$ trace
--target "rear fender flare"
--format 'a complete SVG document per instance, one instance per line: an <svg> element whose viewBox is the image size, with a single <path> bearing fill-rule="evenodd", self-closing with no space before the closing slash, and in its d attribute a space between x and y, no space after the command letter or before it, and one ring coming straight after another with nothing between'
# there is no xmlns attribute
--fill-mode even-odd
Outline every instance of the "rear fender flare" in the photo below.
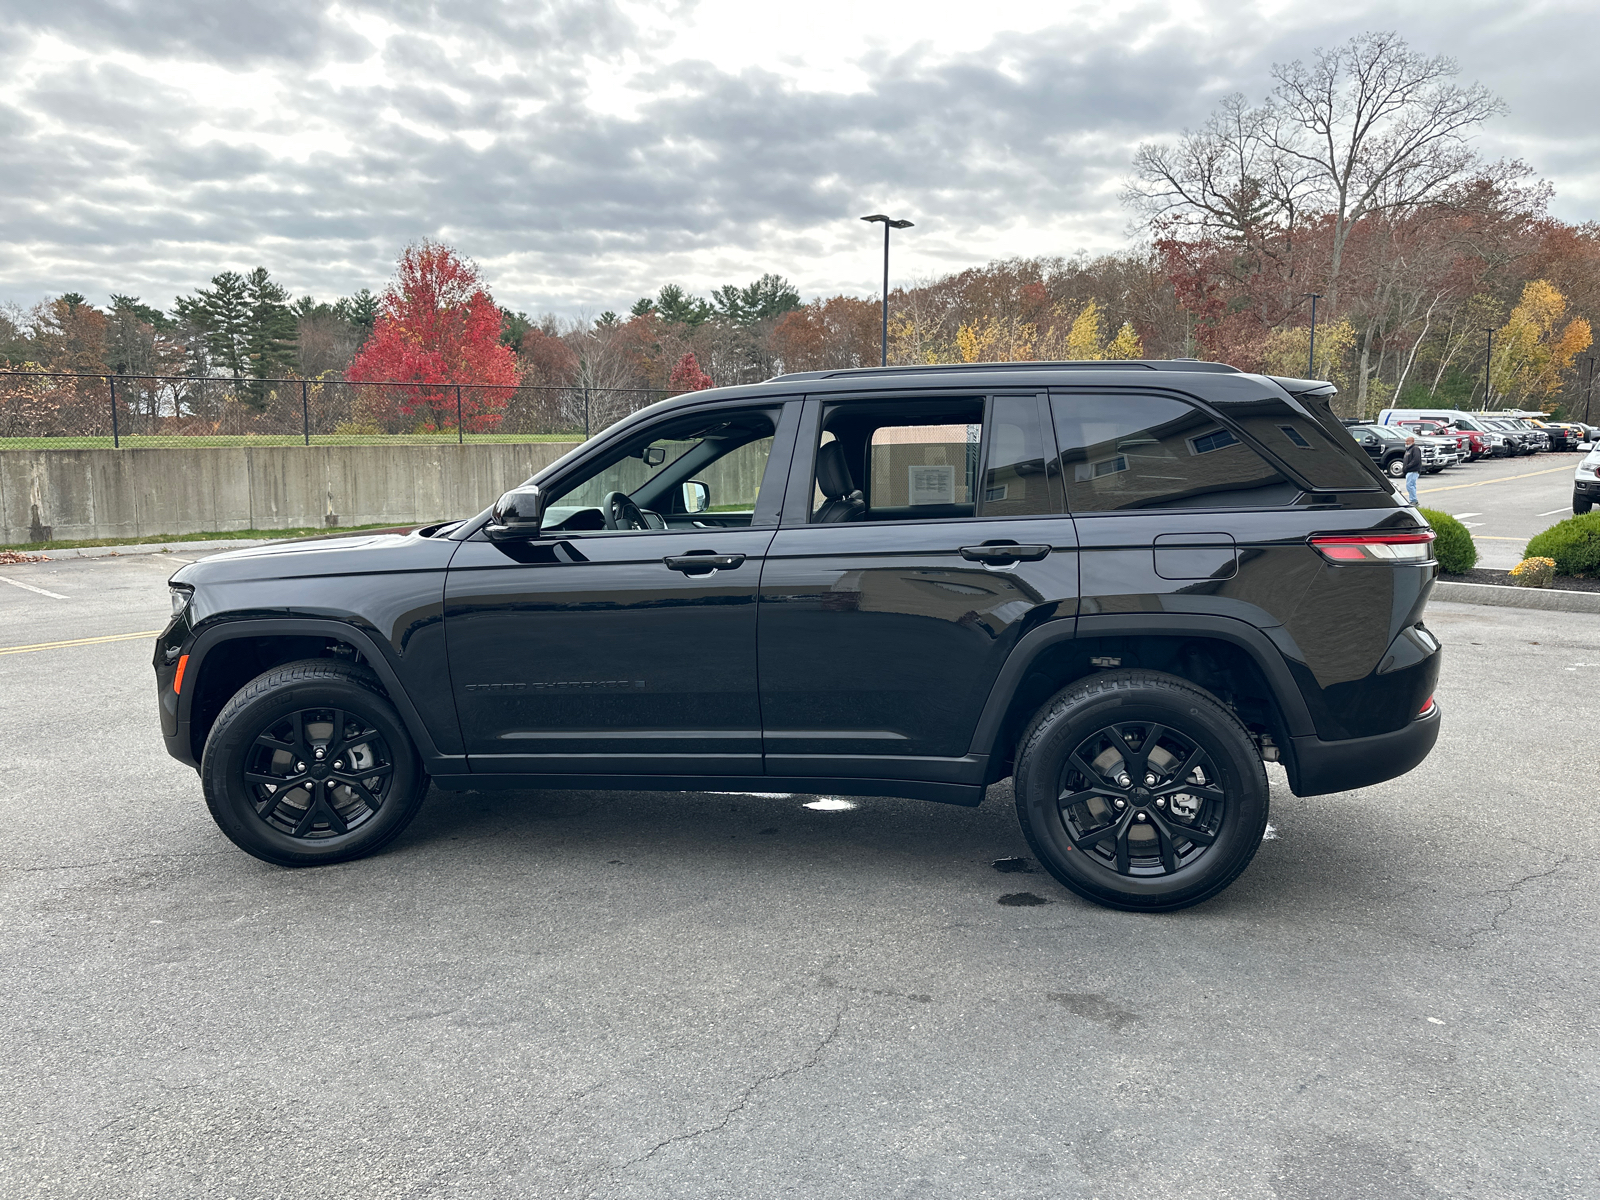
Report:
<svg viewBox="0 0 1600 1200"><path fill-rule="evenodd" d="M1104 637L1210 637L1229 642L1247 653L1262 673L1291 737L1315 734L1315 725L1304 699L1281 653L1262 629L1233 618L1195 614L1157 614L1133 613L1088 615L1046 623L1022 638L1008 657L990 691L968 752L990 756L990 762L998 761L998 742L1012 697L1038 655L1051 646L1078 639Z"/></svg>

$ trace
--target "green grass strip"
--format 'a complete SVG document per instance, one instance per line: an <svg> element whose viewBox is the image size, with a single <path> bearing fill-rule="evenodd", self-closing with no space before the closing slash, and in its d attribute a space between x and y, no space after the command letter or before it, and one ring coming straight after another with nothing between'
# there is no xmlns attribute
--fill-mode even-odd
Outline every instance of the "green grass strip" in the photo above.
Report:
<svg viewBox="0 0 1600 1200"><path fill-rule="evenodd" d="M138 545L225 540L266 540L302 538L314 536L354 533L376 529L396 528L394 522L344 527L313 527L289 529L249 530L154 535L140 538L117 538L74 540L60 540L0 545L0 550L29 551L46 551L111 546Z"/></svg>
<svg viewBox="0 0 1600 1200"><path fill-rule="evenodd" d="M249 435L125 435L120 438L120 449L232 448L254 446L305 446L302 435ZM310 446L455 445L457 436L451 432L442 434L348 435L312 435ZM0 438L0 450L113 449L113 439L108 436L17 437ZM534 434L467 434L464 441L469 444L522 444L580 442L584 439L581 430L570 433Z"/></svg>

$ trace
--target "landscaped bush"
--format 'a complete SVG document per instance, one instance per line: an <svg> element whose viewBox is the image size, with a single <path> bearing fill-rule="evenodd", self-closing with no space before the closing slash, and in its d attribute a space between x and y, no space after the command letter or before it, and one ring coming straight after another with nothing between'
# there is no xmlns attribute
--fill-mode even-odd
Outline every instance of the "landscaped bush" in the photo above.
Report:
<svg viewBox="0 0 1600 1200"><path fill-rule="evenodd" d="M1465 574L1475 566L1478 560L1478 553L1469 531L1454 517L1436 510L1421 507L1420 512L1436 534L1434 552L1443 572L1450 574Z"/></svg>
<svg viewBox="0 0 1600 1200"><path fill-rule="evenodd" d="M1525 552L1528 557L1547 557L1555 561L1557 575L1582 576L1600 574L1600 511L1594 511L1561 521L1529 541Z"/></svg>

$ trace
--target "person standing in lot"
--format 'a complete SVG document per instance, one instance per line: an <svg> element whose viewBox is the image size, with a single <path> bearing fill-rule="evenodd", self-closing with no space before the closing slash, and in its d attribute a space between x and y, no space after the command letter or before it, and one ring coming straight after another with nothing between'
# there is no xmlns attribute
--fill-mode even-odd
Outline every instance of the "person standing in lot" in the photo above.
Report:
<svg viewBox="0 0 1600 1200"><path fill-rule="evenodd" d="M1410 503L1414 506L1418 505L1417 483L1422 464L1421 451L1414 436L1407 436L1406 441L1406 448L1403 460L1403 467Z"/></svg>

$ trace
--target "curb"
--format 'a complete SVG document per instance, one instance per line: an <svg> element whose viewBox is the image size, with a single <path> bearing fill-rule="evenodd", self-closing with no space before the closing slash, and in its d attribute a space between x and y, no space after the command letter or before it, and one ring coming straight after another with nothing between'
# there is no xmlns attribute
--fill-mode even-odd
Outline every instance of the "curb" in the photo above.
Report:
<svg viewBox="0 0 1600 1200"><path fill-rule="evenodd" d="M1567 591L1558 589L1541 589L1444 581L1435 581L1430 598L1434 600L1481 605L1502 606L1549 611L1600 613L1600 593Z"/></svg>
<svg viewBox="0 0 1600 1200"><path fill-rule="evenodd" d="M293 539L221 539L223 540L119 545L38 550L25 553L41 554L52 561L109 557L123 557L167 553L186 556L190 554L210 555L228 550L265 545L281 540L287 541Z"/></svg>

